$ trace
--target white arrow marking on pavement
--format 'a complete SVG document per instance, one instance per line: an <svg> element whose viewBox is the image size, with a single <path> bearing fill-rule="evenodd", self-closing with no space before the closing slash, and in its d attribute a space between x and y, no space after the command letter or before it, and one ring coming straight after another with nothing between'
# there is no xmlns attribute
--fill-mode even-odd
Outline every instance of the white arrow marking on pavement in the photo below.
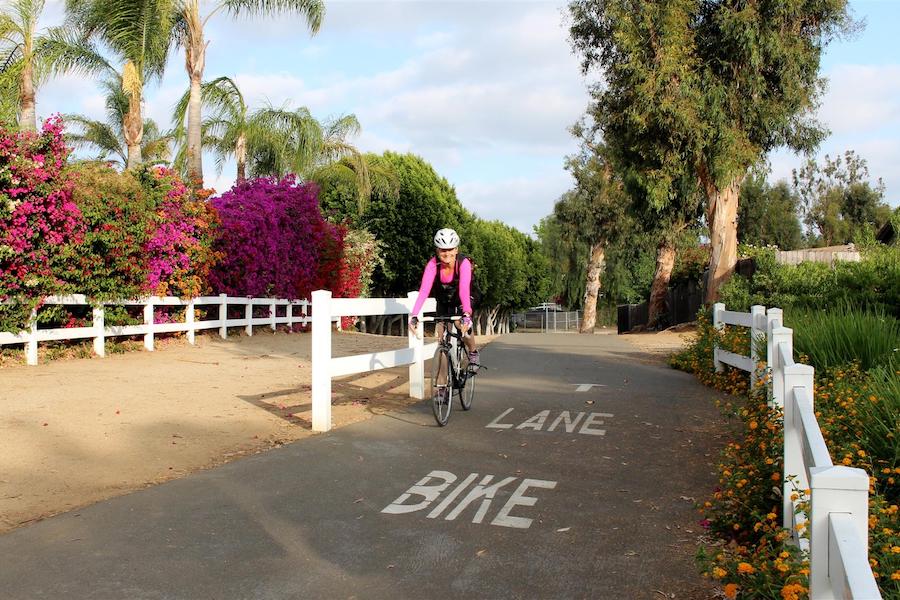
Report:
<svg viewBox="0 0 900 600"><path fill-rule="evenodd" d="M606 387L606 384L571 384L577 386L575 392L585 392L589 391L593 387Z"/></svg>

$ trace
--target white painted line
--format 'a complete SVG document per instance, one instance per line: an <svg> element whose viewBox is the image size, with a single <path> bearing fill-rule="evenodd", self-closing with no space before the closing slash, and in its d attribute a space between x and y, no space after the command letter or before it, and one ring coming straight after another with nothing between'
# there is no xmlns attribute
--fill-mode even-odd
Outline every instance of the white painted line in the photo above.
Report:
<svg viewBox="0 0 900 600"><path fill-rule="evenodd" d="M589 391L593 387L606 387L606 384L595 384L570 384L572 385L576 385L577 387L575 391L578 392L585 392Z"/></svg>

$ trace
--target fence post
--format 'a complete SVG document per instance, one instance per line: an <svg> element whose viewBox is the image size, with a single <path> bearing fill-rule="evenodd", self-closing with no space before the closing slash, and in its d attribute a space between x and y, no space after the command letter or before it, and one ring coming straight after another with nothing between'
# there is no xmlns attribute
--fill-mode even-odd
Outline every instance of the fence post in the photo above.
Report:
<svg viewBox="0 0 900 600"><path fill-rule="evenodd" d="M223 340L227 338L227 294L220 294L219 315L220 326L219 329L220 336Z"/></svg>
<svg viewBox="0 0 900 600"><path fill-rule="evenodd" d="M273 299L270 304L270 317L271 321L270 326L273 332L277 331L276 316L276 304Z"/></svg>
<svg viewBox="0 0 900 600"><path fill-rule="evenodd" d="M771 308L767 310L766 325L766 356L767 370L769 375L768 392L768 403L770 407L775 406L774 393L774 383L777 357L776 352L777 348L773 342L773 333L775 329L782 327L782 310L779 308Z"/></svg>
<svg viewBox="0 0 900 600"><path fill-rule="evenodd" d="M799 417L797 413L796 388L806 388L808 397L812 400L813 392L814 368L808 365L798 364L783 366L785 395L784 399L783 430L784 441L783 446L783 526L790 530L793 522L793 504L790 497L794 490L794 485L801 490L809 489L809 485L804 464L803 447L799 425ZM796 537L798 532L792 531L792 535Z"/></svg>
<svg viewBox="0 0 900 600"><path fill-rule="evenodd" d="M286 313L288 329L288 332L291 333L293 332L293 313L294 301L289 299L286 309Z"/></svg>
<svg viewBox="0 0 900 600"><path fill-rule="evenodd" d="M782 354L793 357L792 340L792 329L780 326L778 327L773 327L771 337L773 370L772 375L772 385L773 403L775 407L784 409L786 397L786 388L784 379L785 373L785 368L790 365L782 364ZM783 354L781 351L782 347L784 350Z"/></svg>
<svg viewBox="0 0 900 600"><path fill-rule="evenodd" d="M187 305L185 316L185 321L187 328L187 340L189 344L194 345L195 343L195 306L194 299L191 299Z"/></svg>
<svg viewBox="0 0 900 600"><path fill-rule="evenodd" d="M857 536L865 545L865 551L868 551L868 501L869 477L863 469L841 466L815 467L810 470L811 504L808 525L810 529L810 598L821 599L843 598L843 582L832 583L829 578L829 529L830 513L849 513Z"/></svg>
<svg viewBox="0 0 900 600"><path fill-rule="evenodd" d="M104 308L102 304L98 307L93 307L93 326L95 334L93 341L93 345L94 353L100 357L105 357L105 329Z"/></svg>
<svg viewBox="0 0 900 600"><path fill-rule="evenodd" d="M409 315L419 317L419 321L415 330L411 329L408 330L408 339L409 347L413 349L413 361L409 366L409 397L422 400L425 396L424 385L424 339L423 341L424 327L421 318L421 312L417 315ZM408 292L408 298L411 304L414 304L418 296L418 291Z"/></svg>
<svg viewBox="0 0 900 600"><path fill-rule="evenodd" d="M252 327L253 309L253 304L250 297L248 295L247 299L247 303L245 305L245 318L246 322L245 329L245 333L249 336L253 335Z"/></svg>
<svg viewBox="0 0 900 600"><path fill-rule="evenodd" d="M753 369L750 374L750 388L751 392L755 390L761 380L759 364L762 360L762 352L757 338L766 334L766 322L765 307L760 305L753 305L750 311L751 317L750 340L750 356L753 363Z"/></svg>
<svg viewBox="0 0 900 600"><path fill-rule="evenodd" d="M29 322L29 337L26 346L26 361L29 366L36 366L38 363L38 342L37 335L38 331L37 316L37 309L32 309Z"/></svg>
<svg viewBox="0 0 900 600"><path fill-rule="evenodd" d="M144 325L148 328L144 335L144 347L146 351L154 351L154 310L153 297L148 297L143 309Z"/></svg>
<svg viewBox="0 0 900 600"><path fill-rule="evenodd" d="M720 314L725 310L725 303L715 303L713 306L713 315L712 313L713 327L721 332L725 325ZM718 350L719 352L718 343L714 347L713 363L716 372L724 372L724 364L718 360Z"/></svg>
<svg viewBox="0 0 900 600"><path fill-rule="evenodd" d="M311 292L313 308L311 325L312 331L312 430L319 432L328 432L331 428L331 397L332 391L330 365L331 357L331 310L330 305L332 294L329 290L319 290Z"/></svg>

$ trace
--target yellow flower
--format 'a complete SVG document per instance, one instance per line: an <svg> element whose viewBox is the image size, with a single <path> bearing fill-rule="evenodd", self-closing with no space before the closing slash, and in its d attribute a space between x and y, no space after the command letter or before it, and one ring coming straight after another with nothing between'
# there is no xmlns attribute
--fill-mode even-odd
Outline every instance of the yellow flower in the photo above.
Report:
<svg viewBox="0 0 900 600"><path fill-rule="evenodd" d="M899 570L892 573L891 578L893 580L900 580L900 570Z"/></svg>
<svg viewBox="0 0 900 600"><path fill-rule="evenodd" d="M750 574L754 573L756 569L750 564L745 562L738 563L738 570L737 568L739 574Z"/></svg>
<svg viewBox="0 0 900 600"><path fill-rule="evenodd" d="M728 572L719 567L715 567L712 572L712 574L714 578L719 579L723 578L727 573Z"/></svg>

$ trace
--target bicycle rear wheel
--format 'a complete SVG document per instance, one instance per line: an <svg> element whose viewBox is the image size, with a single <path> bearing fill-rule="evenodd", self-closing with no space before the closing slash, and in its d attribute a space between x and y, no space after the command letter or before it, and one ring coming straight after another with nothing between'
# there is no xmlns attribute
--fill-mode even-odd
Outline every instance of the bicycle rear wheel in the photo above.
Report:
<svg viewBox="0 0 900 600"><path fill-rule="evenodd" d="M459 392L460 406L466 411L471 409L475 394L475 388L476 378L470 369L468 355L464 350L460 359L461 365L460 373L462 382L462 386Z"/></svg>
<svg viewBox="0 0 900 600"><path fill-rule="evenodd" d="M453 380L452 380L450 356L449 351L443 347L439 347L432 360L431 394L432 406L435 419L439 426L445 426L449 420L452 405L451 401Z"/></svg>

